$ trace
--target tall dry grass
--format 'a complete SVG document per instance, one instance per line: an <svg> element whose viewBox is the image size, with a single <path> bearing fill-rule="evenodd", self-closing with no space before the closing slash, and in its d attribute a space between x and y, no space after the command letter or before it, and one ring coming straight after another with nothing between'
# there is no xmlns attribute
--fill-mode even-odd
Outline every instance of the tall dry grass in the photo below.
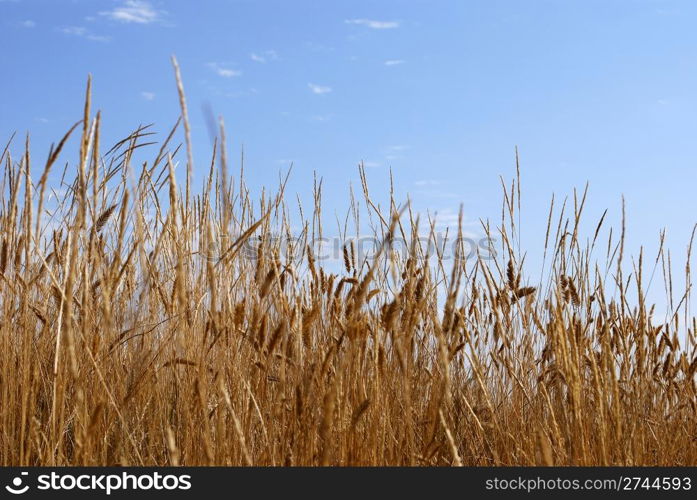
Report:
<svg viewBox="0 0 697 500"><path fill-rule="evenodd" d="M697 426L695 318L688 315L689 265L685 268L686 295L677 298L668 321L656 324L644 296L648 280L642 255L631 263L624 255L624 229L607 234L601 219L593 236L578 234L586 193L573 197L573 208L550 207L542 279L530 281L540 270L525 270L518 237L520 182L505 189L501 226L483 229L502 243L502 250L489 258L464 259L465 249L457 246L453 260L427 255L422 234L436 244L434 227L395 202L383 210L371 200L363 174L363 201L352 199L353 224L358 226L359 205L369 214L379 246L374 259L361 259L347 237L341 273L320 261L312 250L321 233L321 187L316 185L313 207L300 208L304 221L298 238L276 238L293 233L282 180L277 195L251 200L242 177L230 175L223 128L200 193L191 193L192 158L187 124L186 183L182 191L175 182L175 159L182 156L170 133L153 160L135 165L132 159L150 132L142 127L105 152L100 141L101 115L91 113L89 87L83 117L50 152L41 170L31 153L28 139L22 157L12 157L9 144L2 152L0 287L0 465L230 465L506 465L697 464ZM662 270L669 293L673 286L669 253L662 247L656 257L647 258L649 271ZM60 157L66 141L80 139L77 161L69 162ZM393 251L396 238L409 244L406 254ZM179 81L184 119L186 115L183 89Z"/></svg>

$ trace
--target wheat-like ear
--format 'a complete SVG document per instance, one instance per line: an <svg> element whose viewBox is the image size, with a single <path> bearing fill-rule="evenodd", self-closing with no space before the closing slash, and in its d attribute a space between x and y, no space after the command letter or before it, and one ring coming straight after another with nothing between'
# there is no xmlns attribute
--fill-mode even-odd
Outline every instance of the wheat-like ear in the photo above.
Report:
<svg viewBox="0 0 697 500"><path fill-rule="evenodd" d="M524 287L516 290L515 293L516 297L521 298L529 295L535 292L536 291L536 287Z"/></svg>
<svg viewBox="0 0 697 500"><path fill-rule="evenodd" d="M118 204L113 204L104 211L98 218L94 225L95 232L99 233L103 228L106 224L116 208L117 208Z"/></svg>
<svg viewBox="0 0 697 500"><path fill-rule="evenodd" d="M6 237L2 237L2 244L0 248L0 274L4 274L7 267L8 257L8 242Z"/></svg>

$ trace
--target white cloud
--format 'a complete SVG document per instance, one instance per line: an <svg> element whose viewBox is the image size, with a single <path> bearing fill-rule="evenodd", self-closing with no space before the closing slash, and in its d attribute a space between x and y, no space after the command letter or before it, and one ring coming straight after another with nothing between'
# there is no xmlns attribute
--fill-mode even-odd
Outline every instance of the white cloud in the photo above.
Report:
<svg viewBox="0 0 697 500"><path fill-rule="evenodd" d="M384 62L385 66L394 66L403 64L407 61L401 60L387 60Z"/></svg>
<svg viewBox="0 0 697 500"><path fill-rule="evenodd" d="M380 167L381 165L381 163L373 161L363 161L362 163L364 167L373 168Z"/></svg>
<svg viewBox="0 0 697 500"><path fill-rule="evenodd" d="M41 123L47 123L50 121L46 118L44 117L40 117L36 119L36 120Z"/></svg>
<svg viewBox="0 0 697 500"><path fill-rule="evenodd" d="M232 69L225 65L213 62L214 63L208 63L208 67L215 71L220 77L230 78L239 76L243 73L241 71Z"/></svg>
<svg viewBox="0 0 697 500"><path fill-rule="evenodd" d="M58 29L61 33L72 36L81 37L93 41L106 42L110 40L110 37L106 36L98 35L90 32L87 28L79 26L69 26Z"/></svg>
<svg viewBox="0 0 697 500"><path fill-rule="evenodd" d="M216 70L219 75L228 78L233 77L241 75L241 72L236 70L221 68L219 68Z"/></svg>
<svg viewBox="0 0 697 500"><path fill-rule="evenodd" d="M25 20L20 23L22 27L29 28L33 28L37 25L36 24L33 20Z"/></svg>
<svg viewBox="0 0 697 500"><path fill-rule="evenodd" d="M155 99L156 95L155 93L147 91L142 91L141 93L141 97L146 100L149 101L151 101Z"/></svg>
<svg viewBox="0 0 697 500"><path fill-rule="evenodd" d="M419 180L414 182L414 185L419 187L430 186L435 186L440 185L440 182L436 180L432 179L426 179L424 180Z"/></svg>
<svg viewBox="0 0 697 500"><path fill-rule="evenodd" d="M251 53L250 56L251 60L260 63L266 63L267 61L274 60L278 59L278 54L273 50L267 50L262 52Z"/></svg>
<svg viewBox="0 0 697 500"><path fill-rule="evenodd" d="M409 145L394 145L386 148L385 160L386 159L391 161L404 158L404 152L409 149Z"/></svg>
<svg viewBox="0 0 697 500"><path fill-rule="evenodd" d="M429 233L431 223L435 221L435 228L436 232L444 232L447 228L453 237L458 228L460 216L460 211L447 208L441 208L422 210L417 210L420 220L420 232ZM462 216L462 224L463 230L462 235L467 238L478 238L477 234L479 223L477 220L472 219L463 213ZM470 231L466 228L472 228ZM452 251L452 245L449 245Z"/></svg>
<svg viewBox="0 0 697 500"><path fill-rule="evenodd" d="M72 26L67 27L61 28L61 32L65 34L77 36L85 36L87 32L86 28L82 27Z"/></svg>
<svg viewBox="0 0 697 500"><path fill-rule="evenodd" d="M451 209L446 209L435 213L435 219L437 225L446 226L457 226L459 219L459 214L455 212Z"/></svg>
<svg viewBox="0 0 697 500"><path fill-rule="evenodd" d="M398 21L381 21L366 19L350 19L345 21L346 24L361 25L373 29L391 29L398 28L400 24Z"/></svg>
<svg viewBox="0 0 697 500"><path fill-rule="evenodd" d="M308 83L308 86L313 93L316 94L320 95L325 94L332 92L332 88L328 86L324 86L311 83Z"/></svg>
<svg viewBox="0 0 697 500"><path fill-rule="evenodd" d="M148 24L159 21L163 12L156 9L147 1L143 0L124 0L121 5L109 11L100 12L100 15L108 17L116 21L127 23Z"/></svg>

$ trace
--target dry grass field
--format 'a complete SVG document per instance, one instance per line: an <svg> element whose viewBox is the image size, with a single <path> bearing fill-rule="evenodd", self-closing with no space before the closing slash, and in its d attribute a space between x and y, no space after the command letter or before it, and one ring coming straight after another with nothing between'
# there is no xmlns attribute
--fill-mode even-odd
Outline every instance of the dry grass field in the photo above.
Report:
<svg viewBox="0 0 697 500"><path fill-rule="evenodd" d="M114 146L100 143L101 116L91 110L89 88L83 118L51 150L45 163L27 151L12 157L18 138L0 150L3 171L0 213L0 464L5 465L535 465L697 465L696 319L689 314L689 294L677 296L667 322L656 321L645 298L645 287L692 284L689 264L680 277L671 276L669 255L662 245L658 255L626 256L623 227L609 231L602 220L592 222L595 234L580 234L585 192L550 207L543 270L525 268L518 238L520 179L504 188L501 224L482 228L502 246L494 256L464 259L467 248L455 245L454 258L426 254L425 235L436 241L433 225L393 198L388 208L373 202L363 173L362 196L352 197L341 272L316 257L314 242L322 235L321 186L316 183L314 205L300 209L294 193L286 193L283 179L274 195L252 200L236 165L227 158L222 122L214 158L197 159L197 172L206 170L201 189L192 190L190 136L183 91L180 84L185 145L173 144L174 129L148 162L131 162L148 139L149 128L139 129ZM371 259L360 258L349 236L369 220L379 246ZM63 145L80 141L77 158L64 158ZM303 225L291 224L291 213L300 213ZM406 242L407 251L394 251L394 241Z"/></svg>

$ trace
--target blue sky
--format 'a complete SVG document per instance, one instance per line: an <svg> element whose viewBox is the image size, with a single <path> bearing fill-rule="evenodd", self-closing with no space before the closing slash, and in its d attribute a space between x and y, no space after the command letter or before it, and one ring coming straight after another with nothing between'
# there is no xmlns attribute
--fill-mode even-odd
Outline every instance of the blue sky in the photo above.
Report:
<svg viewBox="0 0 697 500"><path fill-rule="evenodd" d="M326 210L346 210L349 181L358 186L357 163L364 160L374 196L385 200L389 168L393 170L398 198L410 196L416 209L438 211L443 221L452 220L461 202L468 220L500 216L500 174L509 180L515 173L514 148L520 149L523 183L523 242L535 262L544 234L549 200L553 192L560 198L589 182L588 223L590 233L606 207L610 223L619 222L622 194L627 198L629 251L637 253L640 244L655 250L660 228L666 227L676 261L683 258L695 217L695 168L697 164L697 3L691 1L631 0L440 1L436 0L326 1L0 0L0 138L4 142L13 131L31 131L35 157L43 158L48 148L80 115L86 74L93 74L94 106L103 110L105 145L123 137L141 123L155 123L154 129L164 136L179 114L169 56L176 53L182 69L192 121L199 180L212 151L202 106L225 118L233 157L244 146L248 179L253 189L276 184L280 171L295 163L289 191L309 196L313 172L324 178Z"/></svg>

